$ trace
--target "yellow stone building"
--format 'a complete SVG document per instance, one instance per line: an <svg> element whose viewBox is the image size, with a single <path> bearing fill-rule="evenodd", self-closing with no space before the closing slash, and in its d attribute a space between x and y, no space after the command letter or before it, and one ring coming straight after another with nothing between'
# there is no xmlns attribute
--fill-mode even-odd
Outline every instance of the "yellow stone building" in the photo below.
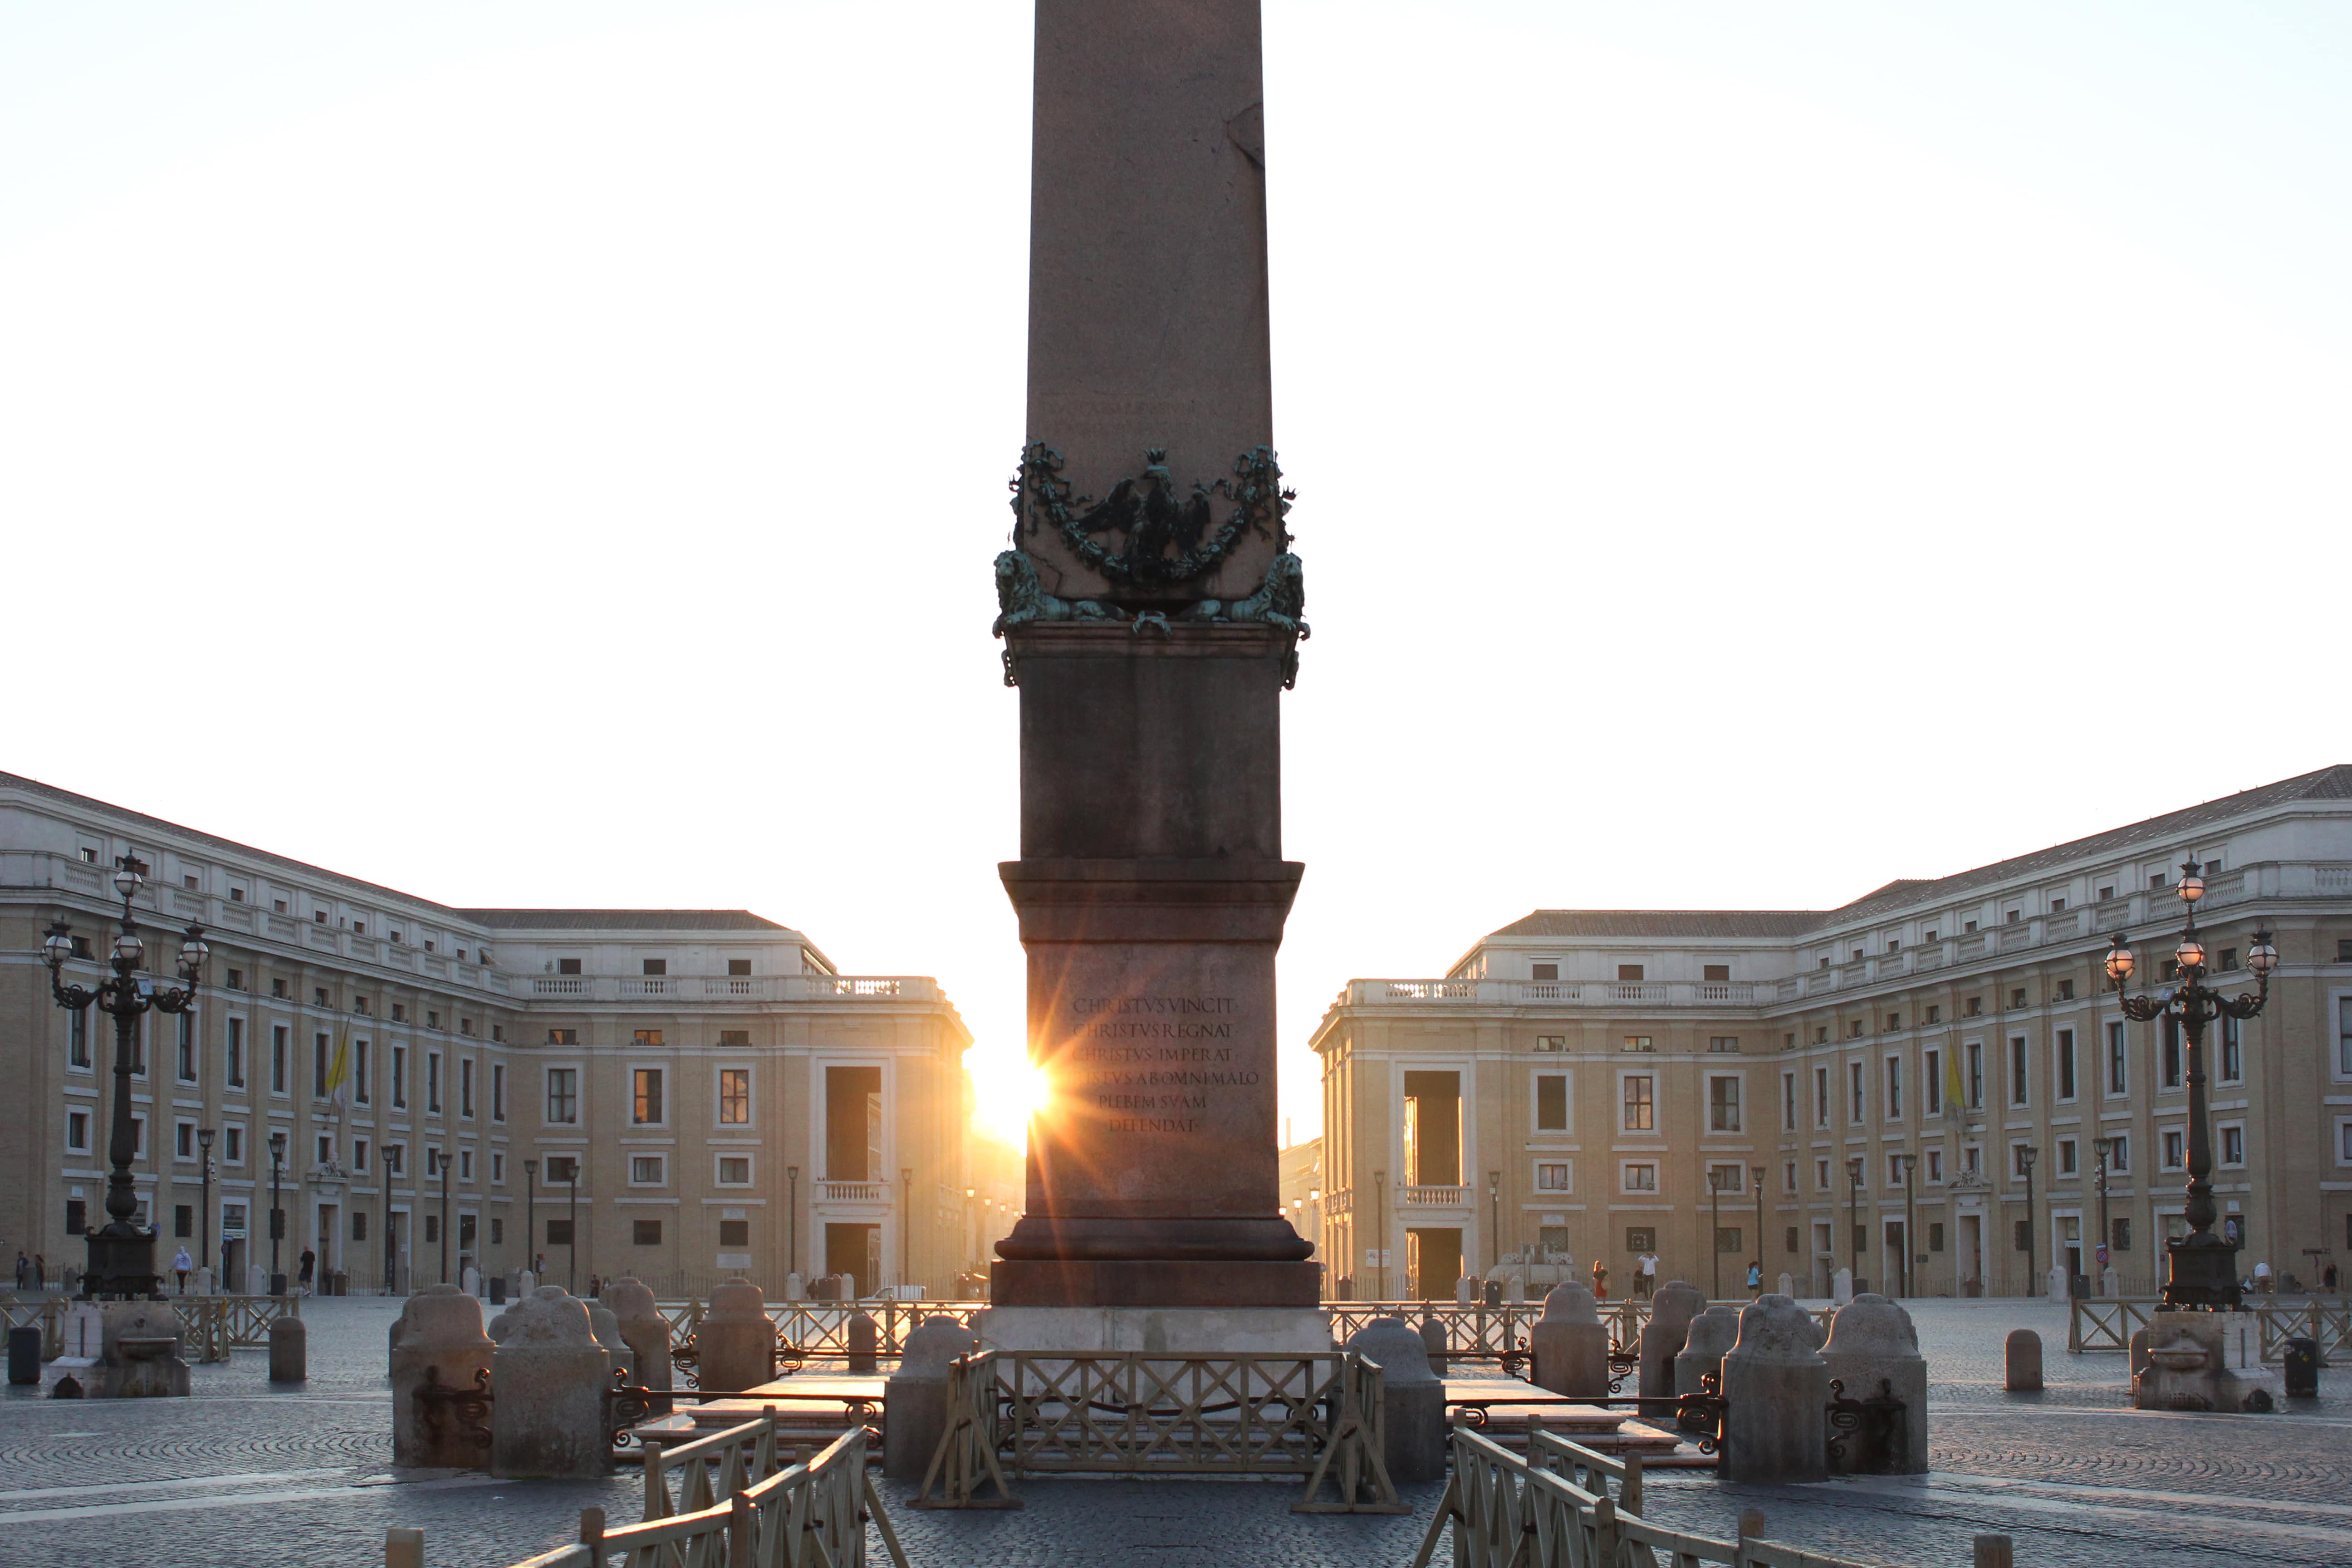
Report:
<svg viewBox="0 0 2352 1568"><path fill-rule="evenodd" d="M1323 1251L1336 1289L1360 1297L1451 1297L1457 1273L1483 1274L1534 1247L1604 1264L1622 1296L1642 1252L1656 1252L1660 1276L1737 1294L1750 1261L1818 1296L1843 1265L1873 1287L1925 1295L2044 1292L2053 1263L2100 1286L2101 1150L2105 1151L2105 1229L2120 1290L2152 1294L2161 1279L2163 1237L2182 1228L2187 1101L2178 1027L2123 1019L2102 968L2110 933L2126 932L2142 959L2135 990L2158 990L2182 918L2179 864L2194 858L2210 889L2200 910L2220 989L2253 990L2241 960L2257 926L2270 926L2283 957L2265 1012L2242 1025L2219 1024L2208 1044L2218 1201L2245 1243L2241 1260L2315 1283L2326 1264L2352 1259L2352 767L2337 766L1937 880L1897 880L1837 910L1538 910L1483 938L1441 978L1350 981L1315 1030L1325 1096Z"/></svg>
<svg viewBox="0 0 2352 1568"><path fill-rule="evenodd" d="M111 1019L55 1006L39 952L46 927L61 919L102 956L119 909L109 879L117 856L135 854L150 869L136 908L153 963L167 968L180 927L201 921L213 950L199 1006L187 1019L147 1016L134 1080L138 1194L160 1232L159 1266L182 1245L235 1286L268 1263L273 1138L282 1134L283 1270L291 1277L305 1247L358 1291L541 1267L554 1282L634 1273L667 1297L741 1273L780 1294L788 1272L855 1274L863 1291L908 1284L946 1294L971 1252L975 1221L966 1160L968 1031L934 981L921 976L843 976L803 933L745 910L456 909L0 773L0 1047L16 1091L0 1112L0 1247L44 1258L50 1280L86 1257L79 1228L102 1223L114 1043ZM67 980L93 985L102 975L95 957L68 963Z"/></svg>

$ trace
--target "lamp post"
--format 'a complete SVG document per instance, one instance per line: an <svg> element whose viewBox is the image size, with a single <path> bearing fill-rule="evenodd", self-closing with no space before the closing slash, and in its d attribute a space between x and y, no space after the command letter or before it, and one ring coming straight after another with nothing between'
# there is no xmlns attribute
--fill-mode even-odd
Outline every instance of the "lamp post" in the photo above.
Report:
<svg viewBox="0 0 2352 1568"><path fill-rule="evenodd" d="M1713 1260L1710 1301L1723 1300L1720 1285L1721 1231L1720 1226L1720 1202L1724 1173L1722 1167L1711 1167L1708 1173L1713 1224L1710 1252Z"/></svg>
<svg viewBox="0 0 2352 1568"><path fill-rule="evenodd" d="M2026 1185L2026 1232L2028 1260L2025 1294L2029 1297L2034 1295L2035 1276L2038 1270L2033 1178L2033 1169L2038 1160L2039 1151L2037 1146L2026 1145L2019 1147L2017 1157L2024 1175Z"/></svg>
<svg viewBox="0 0 2352 1568"><path fill-rule="evenodd" d="M2115 1140L2112 1136L2095 1138L2093 1142L2096 1162L2095 1186L2099 1207L2098 1241L2094 1252L2094 1259L2100 1268L2098 1295L2105 1296L2105 1273L2109 1261L2109 1247L2112 1235L2108 1213L2108 1162Z"/></svg>
<svg viewBox="0 0 2352 1568"><path fill-rule="evenodd" d="M2186 926L2174 952L2182 984L2152 996L2118 995L2126 1017L2143 1022L2168 1016L2178 1019L2187 1042L2188 1133L2187 1237L2167 1243L2168 1277L2162 1292L2167 1310L2237 1308L2242 1300L2233 1245L2212 1229L2219 1215L2209 1179L2212 1159L2204 1049L2205 1026L2217 1018L2247 1019L2261 1014L2280 957L2267 929L2255 929L2244 965L2258 978L2256 994L2226 997L2202 984L2209 965L2196 927L2196 905L2207 890L2193 854L2184 862L2178 891L2187 911ZM2120 994L2137 962L2122 932L2114 933L2105 969Z"/></svg>
<svg viewBox="0 0 2352 1568"><path fill-rule="evenodd" d="M1490 1260L1496 1267L1500 1265L1502 1239L1499 1219L1499 1188L1501 1174L1500 1171L1489 1171L1491 1242L1490 1247Z"/></svg>
<svg viewBox="0 0 2352 1568"><path fill-rule="evenodd" d="M1853 1157L1845 1162L1849 1180L1849 1268L1850 1278L1855 1280L1855 1292L1859 1293L1859 1261L1860 1230L1858 1216L1858 1197L1864 1173L1864 1160L1861 1157Z"/></svg>
<svg viewBox="0 0 2352 1568"><path fill-rule="evenodd" d="M1386 1300L1387 1295L1388 1254L1385 1245L1384 1207L1383 1204L1385 1172L1374 1171L1373 1175L1375 1196L1374 1254L1378 1260L1377 1282L1379 1293L1374 1300Z"/></svg>
<svg viewBox="0 0 2352 1568"><path fill-rule="evenodd" d="M900 1277L901 1299L905 1288L911 1283L910 1251L913 1218L911 1207L911 1183L914 1173L911 1168L901 1167L901 1232L902 1252Z"/></svg>
<svg viewBox="0 0 2352 1568"><path fill-rule="evenodd" d="M786 1167L790 1192L789 1202L789 1225L790 1236L788 1273L799 1274L798 1253L798 1216L797 1186L800 1168L796 1164Z"/></svg>
<svg viewBox="0 0 2352 1568"><path fill-rule="evenodd" d="M1905 1193L1906 1215L1899 1296L1906 1298L1916 1293L1913 1273L1916 1250L1916 1172L1917 1158L1916 1152L1904 1152L1895 1157L1900 1163Z"/></svg>
<svg viewBox="0 0 2352 1568"><path fill-rule="evenodd" d="M114 974L93 988L62 982L62 963L74 953L70 926L60 919L47 929L43 948L55 1004L74 1015L94 1004L115 1021L116 1035L114 1081L108 1150L110 1167L105 1201L108 1223L87 1235L89 1264L83 1279L85 1299L153 1297L159 1282L154 1264L156 1229L132 1224L138 1207L131 1165L137 1154L137 1127L132 1115L131 1083L141 1016L150 1010L167 1015L187 1014L194 1007L208 948L196 923L185 928L176 966L185 984L158 991L142 985L137 976L147 952L131 911L133 899L144 882L147 867L131 855L118 857L112 883L122 902L120 928L108 962Z"/></svg>
<svg viewBox="0 0 2352 1568"><path fill-rule="evenodd" d="M567 1258L567 1293L577 1295L577 1259L578 1239L577 1216L577 1195L580 1163L578 1155L567 1156L566 1164L570 1200Z"/></svg>
<svg viewBox="0 0 2352 1568"><path fill-rule="evenodd" d="M282 1128L270 1132L269 1141L272 1161L271 1211L269 1227L271 1246L270 1292L275 1297L283 1297L288 1293L280 1258L280 1244L284 1235L284 1217L280 1198L280 1179L288 1135Z"/></svg>
<svg viewBox="0 0 2352 1568"><path fill-rule="evenodd" d="M210 1205L209 1188L213 1172L212 1150L215 1135L215 1129L200 1126L196 1134L201 1152L201 1219L199 1228L200 1248L200 1267L208 1269L211 1266L212 1246L212 1211Z"/></svg>
<svg viewBox="0 0 2352 1568"><path fill-rule="evenodd" d="M975 1203L977 1192L975 1187L968 1186L965 1193L967 1202L968 1222L971 1226L971 1246L970 1252L972 1272L977 1272L981 1241L979 1212Z"/></svg>
<svg viewBox="0 0 2352 1568"><path fill-rule="evenodd" d="M436 1149L428 1152L428 1174L438 1173L442 1183L442 1196L440 1224L440 1263L441 1283L449 1284L450 1211L450 1173L452 1163L446 1152Z"/></svg>
<svg viewBox="0 0 2352 1568"><path fill-rule="evenodd" d="M526 1265L532 1272L534 1286L538 1283L538 1246L535 1221L535 1181L539 1162L534 1158L528 1158L523 1161L527 1180L527 1210L525 1252Z"/></svg>
<svg viewBox="0 0 2352 1568"><path fill-rule="evenodd" d="M1763 1280L1762 1259L1766 1251L1764 1198L1768 1167L1761 1165L1749 1167L1755 1188L1757 1219L1753 1258L1758 1272L1758 1297L1763 1293Z"/></svg>

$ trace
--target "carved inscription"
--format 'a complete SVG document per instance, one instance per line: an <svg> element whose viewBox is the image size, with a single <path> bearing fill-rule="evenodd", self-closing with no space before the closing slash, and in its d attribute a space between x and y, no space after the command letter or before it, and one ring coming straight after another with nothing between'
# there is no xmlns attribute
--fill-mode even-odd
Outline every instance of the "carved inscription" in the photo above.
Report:
<svg viewBox="0 0 2352 1568"><path fill-rule="evenodd" d="M1236 1003L1230 995L1143 995L1076 998L1072 1010L1080 1024L1066 1058L1071 1065L1064 1076L1069 1092L1102 1121L1108 1131L1135 1133L1194 1133L1200 1131L1214 1089L1256 1087L1263 1074L1233 1067Z"/></svg>

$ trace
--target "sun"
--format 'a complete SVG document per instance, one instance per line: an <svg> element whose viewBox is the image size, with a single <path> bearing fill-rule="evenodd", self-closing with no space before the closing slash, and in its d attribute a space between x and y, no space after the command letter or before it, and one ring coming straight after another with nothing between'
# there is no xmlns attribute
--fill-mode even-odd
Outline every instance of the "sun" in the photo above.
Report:
<svg viewBox="0 0 2352 1568"><path fill-rule="evenodd" d="M974 1130L1019 1150L1024 1147L1030 1115L1045 1108L1050 1097L1050 1082L1045 1073L1027 1061L1025 1051L1018 1045L975 1045L969 1048L962 1058L971 1080L975 1101Z"/></svg>

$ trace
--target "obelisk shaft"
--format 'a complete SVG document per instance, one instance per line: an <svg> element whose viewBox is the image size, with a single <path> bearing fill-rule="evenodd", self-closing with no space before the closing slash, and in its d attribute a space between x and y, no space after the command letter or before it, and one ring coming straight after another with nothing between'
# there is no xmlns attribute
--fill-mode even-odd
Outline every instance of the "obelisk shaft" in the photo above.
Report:
<svg viewBox="0 0 2352 1568"><path fill-rule="evenodd" d="M1301 868L1281 858L1279 701L1296 628L1231 614L1229 602L1256 592L1288 538L1280 525L1237 527L1251 454L1272 465L1258 0L1042 0L1037 9L1026 484L1048 471L1068 489L1060 521L1034 487L1012 552L1063 605L1003 628L1021 690L1022 858L1001 868L1028 955L1030 1052L1052 1080L1052 1104L1032 1122L1026 1215L999 1248L992 1298L1004 1306L1314 1306L1319 1273L1280 1211L1276 1163L1275 957Z"/></svg>

